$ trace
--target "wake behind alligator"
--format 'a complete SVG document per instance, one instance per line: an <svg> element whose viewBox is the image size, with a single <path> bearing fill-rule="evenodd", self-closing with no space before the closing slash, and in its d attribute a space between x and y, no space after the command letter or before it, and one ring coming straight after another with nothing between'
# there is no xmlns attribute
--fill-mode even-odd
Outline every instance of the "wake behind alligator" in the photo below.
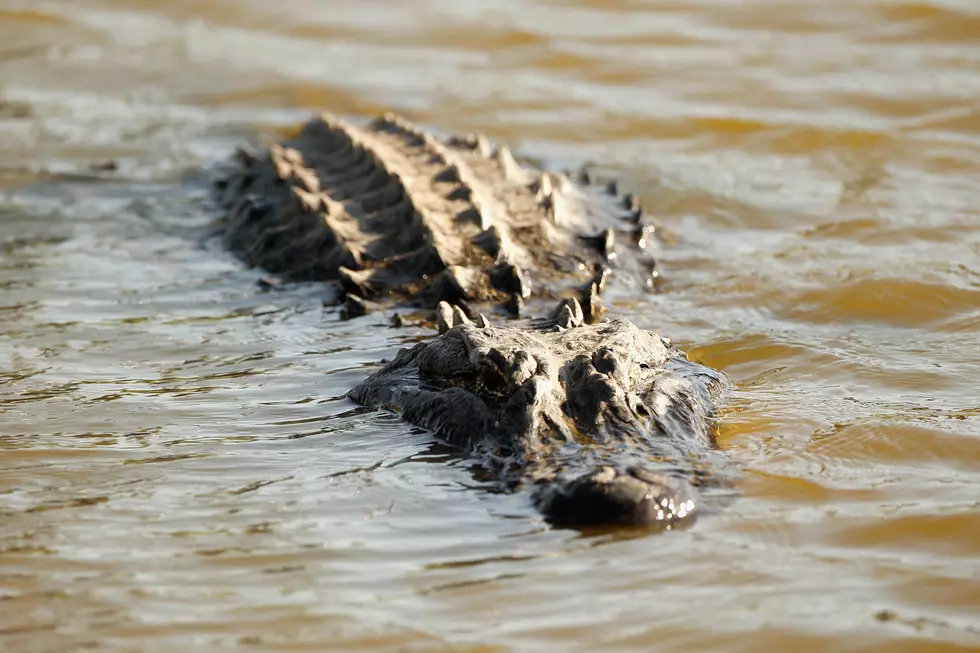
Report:
<svg viewBox="0 0 980 653"><path fill-rule="evenodd" d="M295 138L261 152L240 151L234 168L217 182L218 201L225 209L221 229L226 246L248 263L292 279L333 281L342 288L344 313L353 318L374 307L418 306L432 309L440 336L406 350L348 393L353 402L400 411L403 418L468 451L508 489L530 487L535 504L554 523L574 525L632 524L670 529L692 522L703 509L699 490L715 482L710 424L719 394L729 385L723 374L692 361L663 338L624 319L604 319L600 298L611 282L628 293L646 292L658 278L653 250L656 230L631 194L621 194L615 181L597 186L585 171L574 180L564 173L536 171L519 163L506 147L493 147L483 136L441 138L391 114L362 127L325 114L309 121Z"/></svg>

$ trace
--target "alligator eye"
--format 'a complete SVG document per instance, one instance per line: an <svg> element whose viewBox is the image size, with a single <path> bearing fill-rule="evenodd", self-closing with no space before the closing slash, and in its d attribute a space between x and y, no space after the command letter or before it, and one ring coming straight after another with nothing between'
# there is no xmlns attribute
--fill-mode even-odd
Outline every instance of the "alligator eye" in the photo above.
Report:
<svg viewBox="0 0 980 653"><path fill-rule="evenodd" d="M480 378L486 388L491 391L503 391L506 387L506 381L499 371L492 368L484 368L481 372Z"/></svg>
<svg viewBox="0 0 980 653"><path fill-rule="evenodd" d="M508 386L506 378L497 361L488 358L480 367L479 375L482 383L490 392L502 392L506 391Z"/></svg>

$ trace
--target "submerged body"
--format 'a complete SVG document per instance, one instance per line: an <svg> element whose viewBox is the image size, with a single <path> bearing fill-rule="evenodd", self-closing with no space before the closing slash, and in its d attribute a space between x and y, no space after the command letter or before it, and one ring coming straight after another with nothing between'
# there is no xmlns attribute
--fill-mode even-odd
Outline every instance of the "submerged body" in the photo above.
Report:
<svg viewBox="0 0 980 653"><path fill-rule="evenodd" d="M620 193L615 183L598 186L585 173L576 181L561 173L533 171L520 165L505 147L492 148L482 136L439 138L391 114L360 127L326 114L307 123L295 138L259 154L241 152L237 166L218 185L220 203L227 209L222 229L226 245L247 262L289 278L339 281L349 316L365 311L369 303L432 306L441 336L406 351L348 393L356 403L397 410L409 421L474 454L509 490L532 485L535 503L553 522L571 524L636 524L669 528L691 522L701 509L693 485L704 476L713 445L708 421L727 382L723 374L693 362L659 336L622 319L600 321L599 296L611 272L619 284L641 291L652 286L657 273L650 249L654 229L632 195ZM492 326L476 306L488 313L522 319L513 326Z"/></svg>

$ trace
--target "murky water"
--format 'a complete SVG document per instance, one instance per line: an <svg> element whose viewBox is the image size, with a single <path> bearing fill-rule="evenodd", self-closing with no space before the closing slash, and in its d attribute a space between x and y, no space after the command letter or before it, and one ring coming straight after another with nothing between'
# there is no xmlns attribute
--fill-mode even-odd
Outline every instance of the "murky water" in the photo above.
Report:
<svg viewBox="0 0 980 653"><path fill-rule="evenodd" d="M966 651L980 648L980 10L974 1L676 2L566 0L427 2L1 0L0 19L0 648L4 651L714 651ZM494 495L471 474L470 465L390 415L361 411L341 395L419 330L389 330L382 315L341 323L316 284L262 293L251 271L209 244L204 172L241 142L266 138L322 107L354 117L391 109L451 131L483 131L557 167L592 160L629 183L677 240L664 259L665 292L622 308L644 326L666 333L738 381L719 440L743 469L742 500L688 532L628 539L547 528L523 496Z"/></svg>

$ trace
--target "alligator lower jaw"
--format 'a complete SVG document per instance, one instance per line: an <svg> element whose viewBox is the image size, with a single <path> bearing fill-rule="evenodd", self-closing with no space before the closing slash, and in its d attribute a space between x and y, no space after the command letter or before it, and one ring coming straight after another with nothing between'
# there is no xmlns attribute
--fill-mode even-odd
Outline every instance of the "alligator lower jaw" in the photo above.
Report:
<svg viewBox="0 0 980 653"><path fill-rule="evenodd" d="M535 494L535 502L548 521L557 526L583 527L620 525L641 527L653 530L674 530L692 525L696 519L698 512L695 492L688 482L682 479L653 472L640 467L618 468L603 466L563 484L545 486Z"/></svg>

